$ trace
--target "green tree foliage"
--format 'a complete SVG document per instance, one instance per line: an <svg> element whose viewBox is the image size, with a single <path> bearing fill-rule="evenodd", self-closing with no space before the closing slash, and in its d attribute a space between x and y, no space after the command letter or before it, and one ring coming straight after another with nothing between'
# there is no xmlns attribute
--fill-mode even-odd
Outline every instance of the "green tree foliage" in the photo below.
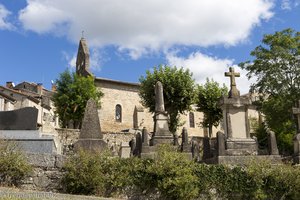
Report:
<svg viewBox="0 0 300 200"><path fill-rule="evenodd" d="M292 134L295 129L295 121L291 109L300 98L300 32L296 32L291 29L284 29L286 30L265 35L262 41L262 44L255 48L251 53L255 60L239 64L242 68L248 70L248 78L256 77L257 81L252 85L251 89L256 91L261 94L268 96L268 98L263 100L261 110L266 116L266 120L270 128L274 130L276 134Z"/></svg>
<svg viewBox="0 0 300 200"><path fill-rule="evenodd" d="M190 109L193 102L194 96L194 89L195 85L192 77L192 73L188 70L184 70L183 68L177 69L176 67L162 66L154 67L153 72L149 71L146 72L146 77L142 76L140 80L141 85L139 94L143 105L149 108L150 112L155 112L155 96L154 91L156 82L159 81L162 83L164 91L164 101L166 110L170 116L170 120L169 127L171 132L175 132L180 123L179 119L179 115Z"/></svg>
<svg viewBox="0 0 300 200"><path fill-rule="evenodd" d="M202 123L201 123L203 127L209 128L209 137L211 137L212 133L212 128L213 126L218 127L219 123L222 118L222 110L218 104L219 101L222 96L227 94L228 90L226 86L220 87L218 83L212 80L207 79L205 84L203 85L198 85L197 90L197 99L196 99L198 110L199 111L204 113L204 119Z"/></svg>
<svg viewBox="0 0 300 200"><path fill-rule="evenodd" d="M24 179L25 178L32 172L32 168L31 166L27 161L23 154L19 151L18 147L15 143L8 141L4 140L0 140L0 185L9 186L19 186Z"/></svg>
<svg viewBox="0 0 300 200"><path fill-rule="evenodd" d="M56 112L58 115L60 120L63 127L67 127L69 121L72 120L75 128L79 128L81 124L83 117L87 101L91 98L95 100L100 107L100 99L104 94L96 88L94 84L94 80L93 77L83 77L75 73L71 73L68 69L62 73L60 75L59 79L56 80L57 91L53 97L54 104L56 108Z"/></svg>

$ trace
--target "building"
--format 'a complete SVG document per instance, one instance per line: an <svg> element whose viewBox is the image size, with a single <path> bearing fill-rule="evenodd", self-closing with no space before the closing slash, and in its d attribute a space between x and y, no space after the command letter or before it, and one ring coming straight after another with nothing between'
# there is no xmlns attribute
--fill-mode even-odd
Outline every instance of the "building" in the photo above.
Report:
<svg viewBox="0 0 300 200"><path fill-rule="evenodd" d="M46 89L40 84L25 82L20 83L15 86L12 82L7 82L5 86L0 86L0 111L6 111L18 109L26 107L34 107L38 109L38 118L37 123L42 132L52 132L54 129L59 127L58 119L54 113L54 107L53 103L51 99L53 92Z"/></svg>
<svg viewBox="0 0 300 200"><path fill-rule="evenodd" d="M131 83L97 77L95 77L95 85L105 94L101 99L101 108L99 111L99 116L102 132L118 132L130 129L141 129L145 126L151 133L154 127L153 116L148 110L149 109L143 107L140 102L139 91L140 84L136 83ZM188 112L184 115L181 115L181 121L184 125L179 128L177 132L181 133L181 128L186 127L190 136L204 136L208 134L208 131L200 126L200 123L203 119L203 113L197 112L194 106L194 111ZM89 70L89 52L86 40L83 38L80 38L76 64L76 73L84 76L89 75L93 75ZM214 136L218 129L214 129Z"/></svg>

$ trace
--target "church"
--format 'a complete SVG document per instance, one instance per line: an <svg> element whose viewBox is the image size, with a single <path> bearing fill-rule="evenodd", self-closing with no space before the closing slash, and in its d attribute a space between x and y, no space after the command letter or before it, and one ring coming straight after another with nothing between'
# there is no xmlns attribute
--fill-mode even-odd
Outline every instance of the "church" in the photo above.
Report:
<svg viewBox="0 0 300 200"><path fill-rule="evenodd" d="M139 95L139 90L140 84L107 79L100 77L94 77L95 85L105 94L101 99L101 108L98 110L101 127L101 131L106 133L113 132L120 132L141 129L145 126L149 132L152 132L154 127L153 114L149 112L147 108L143 107ZM180 134L183 127L187 128L190 137L197 136L195 137L207 136L209 130L201 127L200 123L203 119L203 113L195 111L195 106L193 110L180 116L183 126L178 128L177 133ZM89 70L90 64L89 55L89 51L86 39L82 37L79 42L76 64L76 73L85 76L94 76ZM213 135L214 137L218 129L213 129Z"/></svg>

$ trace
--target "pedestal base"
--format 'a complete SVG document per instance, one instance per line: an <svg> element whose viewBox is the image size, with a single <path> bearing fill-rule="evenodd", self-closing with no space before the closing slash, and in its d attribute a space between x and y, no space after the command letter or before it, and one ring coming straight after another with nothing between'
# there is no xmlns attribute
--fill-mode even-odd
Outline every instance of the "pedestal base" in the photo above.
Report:
<svg viewBox="0 0 300 200"><path fill-rule="evenodd" d="M104 140L100 139L79 139L74 145L74 147L75 151L81 150L80 149L89 151L94 152L101 152L105 149L107 148L107 144Z"/></svg>
<svg viewBox="0 0 300 200"><path fill-rule="evenodd" d="M225 149L226 147L225 154L228 155L236 156L246 155L244 156L251 155L257 155L258 153L258 146L257 141L251 138L227 138L225 142Z"/></svg>
<svg viewBox="0 0 300 200"><path fill-rule="evenodd" d="M282 161L281 156L277 155L259 155L257 156L219 156L212 158L204 160L203 162L207 164L217 164L236 165L245 165L250 163L254 161L264 161L268 160L273 164L278 164L282 163Z"/></svg>
<svg viewBox="0 0 300 200"><path fill-rule="evenodd" d="M174 138L173 135L156 135L152 138L152 142L153 146L160 144L171 144L171 146L174 142Z"/></svg>

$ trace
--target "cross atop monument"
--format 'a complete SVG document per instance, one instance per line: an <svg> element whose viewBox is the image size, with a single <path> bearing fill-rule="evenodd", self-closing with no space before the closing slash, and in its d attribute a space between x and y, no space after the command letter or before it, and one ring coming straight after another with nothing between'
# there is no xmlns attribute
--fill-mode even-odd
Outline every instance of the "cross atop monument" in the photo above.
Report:
<svg viewBox="0 0 300 200"><path fill-rule="evenodd" d="M234 72L234 68L232 67L230 67L229 70L229 72L225 72L225 77L230 77L230 85L229 98L238 97L240 96L240 93L236 86L235 76L236 77L240 77L240 73Z"/></svg>
<svg viewBox="0 0 300 200"><path fill-rule="evenodd" d="M293 107L292 110L293 114L297 116L297 120L298 124L297 122L298 126L298 130L297 130L299 134L300 132L300 99L298 102L298 107Z"/></svg>

